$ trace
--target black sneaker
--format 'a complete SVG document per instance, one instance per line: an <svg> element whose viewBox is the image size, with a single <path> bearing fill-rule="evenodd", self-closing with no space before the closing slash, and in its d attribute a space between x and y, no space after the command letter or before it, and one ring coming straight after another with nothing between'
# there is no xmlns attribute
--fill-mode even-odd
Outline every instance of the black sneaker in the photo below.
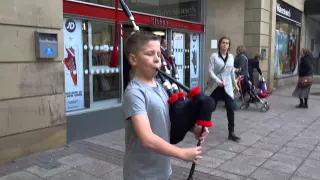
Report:
<svg viewBox="0 0 320 180"><path fill-rule="evenodd" d="M236 142L240 140L241 140L241 138L237 136L233 133L229 133L229 135L228 139L233 141L237 141Z"/></svg>
<svg viewBox="0 0 320 180"><path fill-rule="evenodd" d="M295 107L297 108L304 108L305 105L304 104L300 104Z"/></svg>
<svg viewBox="0 0 320 180"><path fill-rule="evenodd" d="M304 108L308 108L308 104L304 104L303 107Z"/></svg>

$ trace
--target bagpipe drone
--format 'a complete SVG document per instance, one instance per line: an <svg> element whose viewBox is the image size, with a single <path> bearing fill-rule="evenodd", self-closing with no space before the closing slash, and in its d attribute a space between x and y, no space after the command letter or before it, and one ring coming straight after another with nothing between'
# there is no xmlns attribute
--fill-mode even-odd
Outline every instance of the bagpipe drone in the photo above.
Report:
<svg viewBox="0 0 320 180"><path fill-rule="evenodd" d="M176 70L175 58L172 56L168 57L162 49L161 52L161 59L162 65L161 69L157 69L158 73L157 75L166 91L169 97L169 112L171 124L170 135L170 144L176 144L182 141L187 133L192 129L195 125L202 126L202 130L201 134L203 133L206 127L212 127L212 123L211 118L212 112L215 111L215 101L210 97L201 92L200 85L192 89L187 87L178 81L179 78L177 68ZM126 15L133 26L133 33L138 32L140 28L136 25L135 20L130 10L123 0L120 1L121 6ZM195 163L193 163L191 169L188 180L192 180L195 167ZM118 10L116 1L116 11ZM200 146L200 140L197 145Z"/></svg>

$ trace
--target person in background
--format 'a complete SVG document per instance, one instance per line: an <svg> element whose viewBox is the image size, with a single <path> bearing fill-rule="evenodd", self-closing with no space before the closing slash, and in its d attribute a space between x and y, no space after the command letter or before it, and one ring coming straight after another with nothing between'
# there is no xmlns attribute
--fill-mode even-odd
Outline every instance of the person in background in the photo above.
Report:
<svg viewBox="0 0 320 180"><path fill-rule="evenodd" d="M299 68L299 81L293 93L292 92L293 97L298 97L300 101L300 104L295 107L298 108L308 108L308 97L310 92L311 86L311 84L308 86L301 86L300 83L310 83L308 82L312 83L312 78L313 72L312 67L312 63L314 59L310 50L303 48L302 51L302 57L300 61Z"/></svg>
<svg viewBox="0 0 320 180"><path fill-rule="evenodd" d="M236 50L236 56L234 62L234 67L236 68L236 72L239 72L242 76L243 74L244 78L248 78L249 77L248 70L248 58L245 50L246 50L244 46L243 45L239 45Z"/></svg>
<svg viewBox="0 0 320 180"><path fill-rule="evenodd" d="M248 63L248 67L249 79L251 81L252 85L254 85L253 72L254 69L256 69L261 77L263 77L263 75L259 65L259 61L262 60L262 57L260 53L257 53L253 59L249 59Z"/></svg>
<svg viewBox="0 0 320 180"><path fill-rule="evenodd" d="M235 87L236 91L239 91L235 78L234 67L234 59L233 54L229 53L230 45L230 39L226 37L222 37L218 43L218 49L219 51L212 54L209 61L209 68L208 66L209 74L209 80L206 87L205 94L212 97L215 101L216 106L218 101L224 101L226 106L228 125L229 134L228 139L234 141L240 140L240 137L236 136L234 132L234 125L235 127L234 120L234 96L233 87Z"/></svg>
<svg viewBox="0 0 320 180"><path fill-rule="evenodd" d="M248 63L248 58L247 56L245 47L243 45L239 45L236 50L237 55L235 59L234 65L235 69L235 72L239 73L243 76L243 80L241 84L241 88L243 96L245 96L247 93L250 88L251 90L252 85L253 84L249 83Z"/></svg>
<svg viewBox="0 0 320 180"><path fill-rule="evenodd" d="M161 38L161 48L166 54L168 57L167 44L167 40L165 38Z"/></svg>

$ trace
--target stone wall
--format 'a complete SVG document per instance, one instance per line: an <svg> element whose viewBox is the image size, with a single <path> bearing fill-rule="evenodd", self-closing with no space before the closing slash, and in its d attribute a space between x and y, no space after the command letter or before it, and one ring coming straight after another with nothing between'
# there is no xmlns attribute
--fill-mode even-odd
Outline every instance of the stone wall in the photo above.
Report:
<svg viewBox="0 0 320 180"><path fill-rule="evenodd" d="M62 62L63 58L63 32L62 28L63 16L62 0L44 0L22 1L2 0L0 8L0 32L1 36L0 41L0 81L1 85L0 102L0 161L4 161L11 160L32 153L58 147L66 143L66 122L64 90L64 66ZM53 32L58 34L59 46L59 58L52 60L40 60L35 57L35 40L34 35L35 31L42 32Z"/></svg>
<svg viewBox="0 0 320 180"><path fill-rule="evenodd" d="M244 44L246 47L249 57L253 58L256 54L261 52L261 48L266 50L266 56L260 63L260 67L268 83L270 78L269 73L270 68L269 67L270 61L272 61L272 58L270 58L270 46L272 41L271 37L272 35L270 30L272 26L273 19L271 19L272 11L271 5L272 1L270 0L245 0L245 17L244 22L245 26L244 37ZM255 78L255 82L257 83L258 78Z"/></svg>
<svg viewBox="0 0 320 180"><path fill-rule="evenodd" d="M226 36L231 38L231 52L235 57L236 48L238 45L242 45L244 43L243 38L245 26L244 28L244 21L245 11L244 13L245 0L228 0L224 1L218 0L207 0L206 10L207 14L206 19L206 59L206 63L208 63L211 54L217 51L217 49L211 49L211 40L216 40L218 41L221 37ZM206 80L208 78L208 73L206 73ZM209 70L206 67L206 72Z"/></svg>
<svg viewBox="0 0 320 180"><path fill-rule="evenodd" d="M304 11L304 4L305 0L281 0L287 3L288 4L289 4L294 7L301 11Z"/></svg>

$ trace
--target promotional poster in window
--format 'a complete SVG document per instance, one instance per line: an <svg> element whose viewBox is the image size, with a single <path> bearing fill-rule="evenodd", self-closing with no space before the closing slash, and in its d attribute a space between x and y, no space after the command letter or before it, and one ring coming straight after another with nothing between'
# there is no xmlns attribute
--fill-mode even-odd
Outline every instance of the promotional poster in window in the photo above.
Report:
<svg viewBox="0 0 320 180"><path fill-rule="evenodd" d="M66 111L72 111L82 109L84 109L84 88L83 65L82 34L82 24L81 20L64 19L64 55L65 79Z"/></svg>
<svg viewBox="0 0 320 180"><path fill-rule="evenodd" d="M179 77L179 81L183 84L185 84L184 79L185 81L184 66L184 60L185 46L184 48L185 42L185 38L183 33L179 33L175 32L173 34L173 54L175 58L175 62L177 66L177 69Z"/></svg>
<svg viewBox="0 0 320 180"><path fill-rule="evenodd" d="M191 34L190 37L190 87L191 89L199 85L199 66L200 68L199 61L199 38L200 38L199 34Z"/></svg>

